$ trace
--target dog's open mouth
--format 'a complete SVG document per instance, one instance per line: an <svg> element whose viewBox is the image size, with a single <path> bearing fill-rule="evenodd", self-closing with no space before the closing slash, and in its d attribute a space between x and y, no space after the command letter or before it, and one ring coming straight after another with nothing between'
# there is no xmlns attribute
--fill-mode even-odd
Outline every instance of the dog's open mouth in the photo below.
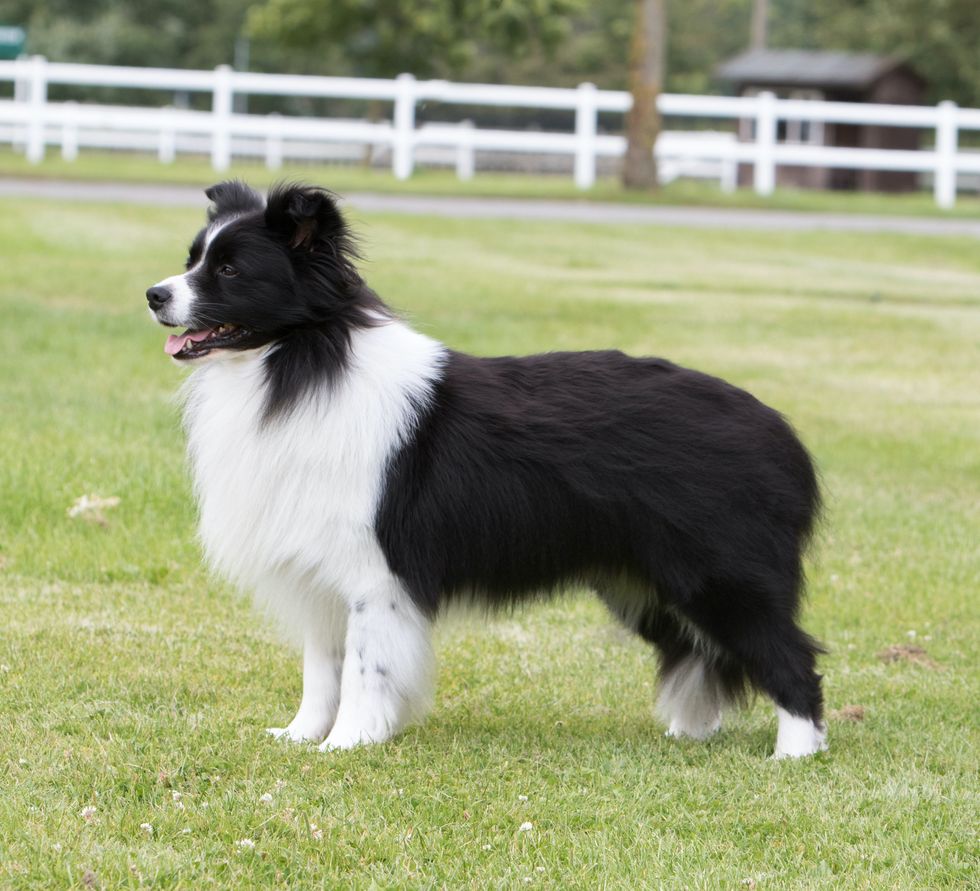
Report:
<svg viewBox="0 0 980 891"><path fill-rule="evenodd" d="M168 336L165 346L165 352L174 358L180 360L201 358L214 350L233 347L248 336L249 332L240 326L229 324L223 324L212 328L193 330L189 329L182 334Z"/></svg>

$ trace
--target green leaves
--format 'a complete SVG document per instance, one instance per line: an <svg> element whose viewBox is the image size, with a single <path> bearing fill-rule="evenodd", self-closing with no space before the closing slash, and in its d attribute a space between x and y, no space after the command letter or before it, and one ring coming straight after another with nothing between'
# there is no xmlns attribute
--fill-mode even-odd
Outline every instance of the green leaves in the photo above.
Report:
<svg viewBox="0 0 980 891"><path fill-rule="evenodd" d="M507 59L531 47L554 48L568 32L568 15L579 8L581 0L478 0L474 2L423 0L409 4L393 0L268 0L249 11L247 28L252 36L306 49L341 44L354 72L363 76L392 77L406 70L419 77L460 76L481 51L488 50Z"/></svg>

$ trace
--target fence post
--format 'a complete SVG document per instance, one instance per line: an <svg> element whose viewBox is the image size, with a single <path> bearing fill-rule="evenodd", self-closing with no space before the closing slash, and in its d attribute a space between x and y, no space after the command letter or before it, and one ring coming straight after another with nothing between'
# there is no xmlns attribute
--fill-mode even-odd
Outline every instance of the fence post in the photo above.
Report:
<svg viewBox="0 0 980 891"><path fill-rule="evenodd" d="M576 143L574 161L574 180L576 187L583 190L592 188L595 182L596 172L596 141L597 123L596 88L594 84L586 82L579 84L577 89L575 127Z"/></svg>
<svg viewBox="0 0 980 891"><path fill-rule="evenodd" d="M30 109L30 119L28 124L26 154L28 161L33 164L39 163L43 160L45 152L45 116L47 97L46 66L46 59L40 55L36 55L30 58L30 91L29 95Z"/></svg>
<svg viewBox="0 0 980 891"><path fill-rule="evenodd" d="M61 154L64 161L74 162L78 155L79 131L77 103L73 101L64 103L64 120L61 135Z"/></svg>
<svg viewBox="0 0 980 891"><path fill-rule="evenodd" d="M280 131L277 129L274 131L270 131L266 138L265 153L265 164L267 169L272 170L277 170L282 167L283 159L283 143ZM277 126L280 115L276 112L273 112L268 115L268 119L276 122Z"/></svg>
<svg viewBox="0 0 980 891"><path fill-rule="evenodd" d="M174 122L175 115L173 106L166 106L160 110L161 120L158 148L158 160L162 163L168 164L174 162L176 155L176 128Z"/></svg>
<svg viewBox="0 0 980 891"><path fill-rule="evenodd" d="M721 191L725 193L735 193L738 183L738 164L730 149L726 147L720 161L720 170L719 183Z"/></svg>
<svg viewBox="0 0 980 891"><path fill-rule="evenodd" d="M957 118L958 106L953 101L941 101L937 107L937 120L935 144L934 197L938 206L944 209L950 209L955 205L957 192L957 169L958 129Z"/></svg>
<svg viewBox="0 0 980 891"><path fill-rule="evenodd" d="M397 76L393 121L394 130L392 163L394 176L401 181L407 179L412 175L414 164L415 93L415 77L409 73L402 73Z"/></svg>
<svg viewBox="0 0 980 891"><path fill-rule="evenodd" d="M215 69L212 109L212 143L211 158L213 170L221 171L228 169L231 161L231 145L230 118L233 104L232 69L227 65L219 65Z"/></svg>
<svg viewBox="0 0 980 891"><path fill-rule="evenodd" d="M13 101L27 106L30 102L31 76L31 62L29 58L22 56L15 61L15 66ZM24 152L26 147L27 124L17 123L13 130L12 149L19 152Z"/></svg>
<svg viewBox="0 0 980 891"><path fill-rule="evenodd" d="M756 154L754 168L754 187L757 194L769 196L773 193L775 186L775 151L777 131L777 120L776 97L771 91L762 91L756 98Z"/></svg>
<svg viewBox="0 0 980 891"><path fill-rule="evenodd" d="M460 137L457 147L456 160L456 175L459 180L464 181L472 179L475 171L475 151L473 146L472 135L474 125L472 120L466 119L459 123Z"/></svg>

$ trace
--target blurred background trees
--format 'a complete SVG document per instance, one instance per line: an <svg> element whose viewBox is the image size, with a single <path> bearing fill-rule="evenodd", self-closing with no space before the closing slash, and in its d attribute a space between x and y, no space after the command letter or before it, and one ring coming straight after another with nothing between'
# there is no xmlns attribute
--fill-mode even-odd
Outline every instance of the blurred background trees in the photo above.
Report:
<svg viewBox="0 0 980 891"><path fill-rule="evenodd" d="M410 3L393 0L27 0L0 0L0 24L23 25L28 29L28 49L54 59L118 64L208 68L244 57L254 70L387 76L406 69L420 77L446 77L476 81L569 85L588 79L603 88L627 88L630 37L633 26L633 0L420 0ZM908 60L929 80L932 100L948 99L980 108L980 11L977 0L768 0L768 44L772 47L840 49L894 54ZM666 90L681 92L719 91L712 72L718 63L750 45L754 0L664 0L669 28L666 52Z"/></svg>
<svg viewBox="0 0 980 891"><path fill-rule="evenodd" d="M466 77L480 57L487 54L505 65L532 49L547 54L563 42L570 32L571 14L576 11L580 0L416 0L411 3L397 0L268 0L251 6L246 20L249 33L268 43L312 52L327 47L343 47L345 73L368 77L392 77L402 72L411 72L417 77Z"/></svg>

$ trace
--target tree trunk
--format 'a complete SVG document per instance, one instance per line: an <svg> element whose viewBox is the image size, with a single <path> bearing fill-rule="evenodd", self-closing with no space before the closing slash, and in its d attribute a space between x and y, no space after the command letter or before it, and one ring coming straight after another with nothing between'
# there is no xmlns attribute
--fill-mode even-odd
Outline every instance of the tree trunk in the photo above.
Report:
<svg viewBox="0 0 980 891"><path fill-rule="evenodd" d="M666 22L665 0L634 0L635 16L630 49L630 90L632 97L632 107L626 118L627 149L622 172L622 184L629 189L654 189L658 186L656 161L653 150L662 125L657 107L657 99L663 85L665 66Z"/></svg>
<svg viewBox="0 0 980 891"><path fill-rule="evenodd" d="M767 45L768 19L768 0L753 0L752 16L751 23L751 38L750 47L753 49L765 49Z"/></svg>

